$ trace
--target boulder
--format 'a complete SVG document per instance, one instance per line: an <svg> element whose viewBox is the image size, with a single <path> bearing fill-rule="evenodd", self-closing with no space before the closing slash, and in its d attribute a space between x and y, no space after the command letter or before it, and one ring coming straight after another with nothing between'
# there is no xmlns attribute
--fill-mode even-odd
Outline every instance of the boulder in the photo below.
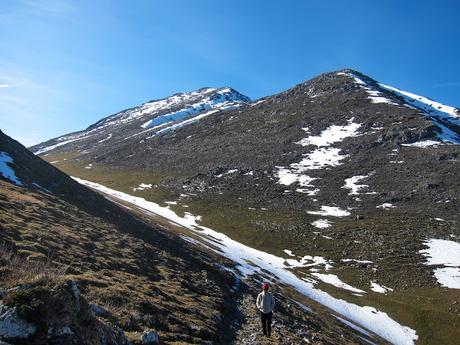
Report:
<svg viewBox="0 0 460 345"><path fill-rule="evenodd" d="M20 338L25 339L34 334L37 330L36 326L24 320L19 316L17 312L16 307L11 307L0 304L0 339L11 339Z"/></svg>
<svg viewBox="0 0 460 345"><path fill-rule="evenodd" d="M142 333L140 341L141 339L142 344L158 344L159 342L159 338L157 333L153 330L147 330Z"/></svg>

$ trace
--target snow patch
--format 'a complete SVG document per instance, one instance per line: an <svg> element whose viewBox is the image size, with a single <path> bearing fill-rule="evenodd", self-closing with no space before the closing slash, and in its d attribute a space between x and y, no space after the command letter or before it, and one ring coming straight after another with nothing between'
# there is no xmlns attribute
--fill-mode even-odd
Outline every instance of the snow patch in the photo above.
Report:
<svg viewBox="0 0 460 345"><path fill-rule="evenodd" d="M343 289L360 294L364 294L366 292L362 290L354 287L340 280L340 278L336 275L332 274L312 273L311 274L319 279L325 283L332 285L339 288Z"/></svg>
<svg viewBox="0 0 460 345"><path fill-rule="evenodd" d="M442 144L442 142L430 140L424 140L426 141L421 141L408 144L402 144L402 146L411 147L425 148L428 147L436 147Z"/></svg>
<svg viewBox="0 0 460 345"><path fill-rule="evenodd" d="M138 187L133 188L134 193L135 192L139 190L140 190L143 191L141 190L151 189L153 185L151 184L140 183Z"/></svg>
<svg viewBox="0 0 460 345"><path fill-rule="evenodd" d="M434 275L437 280L441 286L454 289L460 289L460 268L458 267L443 267L445 268L440 268L434 269Z"/></svg>
<svg viewBox="0 0 460 345"><path fill-rule="evenodd" d="M375 89L375 87L374 87L363 80L360 77L353 73L346 73L344 74L352 78L353 78L354 82L358 85L363 89L364 89L372 103L384 103L392 105L399 105L394 102L386 97L384 97L382 92Z"/></svg>
<svg viewBox="0 0 460 345"><path fill-rule="evenodd" d="M307 255L302 257L301 256L300 260L292 259L285 259L285 265L289 266L292 268L306 268L319 266L323 266L326 271L327 271L333 267L333 265L332 267L333 262L321 256L315 256Z"/></svg>
<svg viewBox="0 0 460 345"><path fill-rule="evenodd" d="M304 146L308 146L313 145L318 147L312 151L305 154L300 162L290 164L289 167L277 167L276 177L278 178L278 183L285 185L290 185L297 182L302 188L295 189L298 192L305 193L311 196L318 194L319 190L310 183L316 179L305 174L307 171L333 167L340 165L343 159L347 158L349 155L343 155L339 148L330 147L332 144L340 142L349 137L353 137L358 135L358 130L361 125L353 122L355 118L351 118L345 126L332 125L324 130L317 136L309 136L295 143ZM309 128L302 128L307 134L310 133Z"/></svg>
<svg viewBox="0 0 460 345"><path fill-rule="evenodd" d="M98 142L98 143L102 143L111 139L112 137L112 133L110 133L107 137L99 141Z"/></svg>
<svg viewBox="0 0 460 345"><path fill-rule="evenodd" d="M34 152L35 155L39 155L49 151L53 150L57 148L82 139L83 139L89 136L86 136L82 135L72 139L60 142L51 146L43 147ZM57 139L59 140L63 139L61 138Z"/></svg>
<svg viewBox="0 0 460 345"><path fill-rule="evenodd" d="M222 173L221 174L214 176L218 178L225 176L226 175L232 174L238 172L238 169L232 169L230 170L226 171L228 172Z"/></svg>
<svg viewBox="0 0 460 345"><path fill-rule="evenodd" d="M444 267L434 269L434 275L441 286L451 288L460 289L460 243L448 240L438 239L431 239L424 242L424 244L429 248L418 251L427 258L427 265L431 265L444 266Z"/></svg>
<svg viewBox="0 0 460 345"><path fill-rule="evenodd" d="M460 136L455 132L448 128L446 125L453 125L460 126L460 113L457 108L436 102L426 97L418 95L393 87L383 84L379 84L380 87L392 92L398 96L403 98L406 103L412 107L420 110L439 128L440 132L436 135L439 140L443 142L447 142L455 144L460 144Z"/></svg>
<svg viewBox="0 0 460 345"><path fill-rule="evenodd" d="M358 182L369 177L371 175L357 175L359 176L354 176L350 178L345 179L345 184L342 188L350 189L349 195L358 195L362 193L359 193L360 190L369 187L368 185L364 184L358 185Z"/></svg>
<svg viewBox="0 0 460 345"><path fill-rule="evenodd" d="M331 225L332 225L330 221L326 219L319 219L315 221L310 224L314 226L317 228L322 229L331 227Z"/></svg>
<svg viewBox="0 0 460 345"><path fill-rule="evenodd" d="M375 292L384 294L390 291L390 292L394 290L393 289L380 285L376 282L371 282L371 290Z"/></svg>
<svg viewBox="0 0 460 345"><path fill-rule="evenodd" d="M338 207L326 206L321 206L321 211L307 211L307 213L315 215L327 216L342 217L349 216L350 212L346 210L344 210Z"/></svg>
<svg viewBox="0 0 460 345"><path fill-rule="evenodd" d="M15 184L19 186L23 186L23 184L19 178L17 177L15 172L11 166L11 164L15 164L13 159L8 153L0 151L0 174L6 179L7 179Z"/></svg>
<svg viewBox="0 0 460 345"><path fill-rule="evenodd" d="M207 112L201 113L201 114L194 117L178 123L167 127L160 130L156 132L153 136L157 136L165 133L169 131L173 131L175 130L183 127L190 124L195 123L201 119L215 113L219 111L219 109L217 110L212 110Z"/></svg>
<svg viewBox="0 0 460 345"><path fill-rule="evenodd" d="M373 261L367 260L348 259L341 259L342 262L355 262L360 263L369 264L373 263ZM361 243L357 241L355 241L358 243Z"/></svg>
<svg viewBox="0 0 460 345"><path fill-rule="evenodd" d="M397 207L390 203L383 203L383 204L376 206L376 208L386 209L390 209L395 208Z"/></svg>
<svg viewBox="0 0 460 345"><path fill-rule="evenodd" d="M310 136L301 140L297 143L303 146L314 145L318 147L323 147L330 146L335 143L340 142L349 137L356 137L358 134L358 130L361 125L353 122L354 118L348 121L348 125L342 126L333 125L324 130L317 136Z"/></svg>

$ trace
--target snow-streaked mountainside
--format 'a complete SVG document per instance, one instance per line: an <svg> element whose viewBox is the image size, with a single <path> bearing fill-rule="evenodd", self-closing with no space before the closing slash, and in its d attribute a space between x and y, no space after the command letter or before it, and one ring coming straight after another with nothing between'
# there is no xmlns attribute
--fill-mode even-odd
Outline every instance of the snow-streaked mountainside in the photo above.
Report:
<svg viewBox="0 0 460 345"><path fill-rule="evenodd" d="M90 126L84 131L63 136L37 146L36 154L41 154L71 143L85 139L90 140L98 139L96 143L100 144L115 139L128 139L142 134L152 136L159 135L192 123L217 112L236 108L251 101L249 98L228 87L220 88L204 88L188 93L178 93L166 98L151 101L144 104L107 117ZM121 136L114 137L112 132L121 131ZM100 136L107 134L104 138ZM129 127L130 131L126 131Z"/></svg>
<svg viewBox="0 0 460 345"><path fill-rule="evenodd" d="M402 105L415 108L423 112L424 115L431 119L437 128L436 141L424 141L425 145L418 143L413 143L408 145L421 146L427 146L439 144L439 142L445 142L455 144L460 144L460 137L459 133L452 130L449 126L460 126L460 110L454 107L445 105L434 101L426 97L407 92L394 87L379 83L376 83L359 74L351 72L347 73L343 72L338 72L339 75L345 75L353 78L357 84L361 86L368 94L372 103L386 103L394 105ZM395 102L394 97L388 97L384 92L388 90L391 94L396 96L399 102Z"/></svg>

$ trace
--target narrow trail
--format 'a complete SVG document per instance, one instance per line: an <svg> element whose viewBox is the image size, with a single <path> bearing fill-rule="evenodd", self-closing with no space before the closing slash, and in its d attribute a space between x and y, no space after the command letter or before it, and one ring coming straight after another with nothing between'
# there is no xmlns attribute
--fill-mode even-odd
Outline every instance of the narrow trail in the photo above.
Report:
<svg viewBox="0 0 460 345"><path fill-rule="evenodd" d="M240 328L237 332L235 342L232 344L251 345L286 344L288 343L282 341L282 337L280 333L282 325L278 323L275 316L272 325L272 334L270 338L262 335L259 312L256 310L254 297L246 293L242 299L238 307L241 313L245 315L245 319Z"/></svg>

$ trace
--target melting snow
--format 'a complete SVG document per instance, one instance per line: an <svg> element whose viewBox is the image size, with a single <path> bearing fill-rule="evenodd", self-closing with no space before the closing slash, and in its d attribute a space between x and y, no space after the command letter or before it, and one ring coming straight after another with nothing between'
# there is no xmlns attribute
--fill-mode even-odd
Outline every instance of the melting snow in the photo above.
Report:
<svg viewBox="0 0 460 345"><path fill-rule="evenodd" d="M322 229L331 227L331 222L329 220L325 219L320 219L310 223L317 228L318 228Z"/></svg>
<svg viewBox="0 0 460 345"><path fill-rule="evenodd" d="M235 94L232 90L228 88L217 90L217 94L213 93L208 95L201 100L179 110L158 116L146 122L141 126L144 128L148 128L161 126L166 123L182 121L171 126L162 129L155 133L154 136L162 134L168 131L175 130L184 126L195 122L205 117L222 110L227 110L236 108L249 101L247 98L243 98L239 95ZM212 90L214 93L215 89Z"/></svg>
<svg viewBox="0 0 460 345"><path fill-rule="evenodd" d="M424 242L429 248L418 251L427 258L427 265L437 265L448 266L434 269L434 275L441 286L451 288L460 289L460 243L448 240L436 239L431 239Z"/></svg>
<svg viewBox="0 0 460 345"><path fill-rule="evenodd" d="M295 256L291 250L285 249L284 251L287 255L291 256Z"/></svg>
<svg viewBox="0 0 460 345"><path fill-rule="evenodd" d="M297 143L303 146L314 145L320 147L330 146L332 144L342 141L346 138L350 137L354 137L358 135L358 132L357 132L361 125L353 122L353 119L348 121L348 125L342 126L338 126L334 125L329 127L323 131L317 136L308 136Z"/></svg>
<svg viewBox="0 0 460 345"><path fill-rule="evenodd" d="M460 112L454 107L449 106L433 101L426 97L421 96L386 85L382 84L378 84L383 88L388 90L403 98L406 103L418 109L423 111L426 116L431 119L434 124L440 129L440 133L437 134L437 138L444 142L448 142L456 144L460 144L460 136L445 125L447 124L460 126Z"/></svg>
<svg viewBox="0 0 460 345"><path fill-rule="evenodd" d="M393 291L393 289L383 286L380 285L376 282L371 282L371 290L375 292L384 294L388 292L389 291Z"/></svg>
<svg viewBox="0 0 460 345"><path fill-rule="evenodd" d="M402 325L393 320L385 313L368 306L359 306L331 296L327 293L315 288L313 284L302 280L289 270L285 264L286 259L251 248L231 239L227 236L211 229L197 224L197 218L187 212L182 218L170 209L148 201L142 198L132 196L95 183L75 178L78 182L112 196L123 200L142 208L147 212L151 212L164 217L193 231L205 241L217 247L217 252L227 257L238 265L238 269L243 276L254 274L261 274L265 271L269 272L282 283L290 285L304 295L330 308L355 323L366 328L393 343L403 345L412 345L418 337L413 329Z"/></svg>
<svg viewBox="0 0 460 345"><path fill-rule="evenodd" d="M152 188L152 184L150 184L140 183L138 187L134 188L133 189L134 193L135 192L139 190L143 190L150 189Z"/></svg>
<svg viewBox="0 0 460 345"><path fill-rule="evenodd" d="M392 205L394 204L388 203L384 203L375 207L377 208L388 209L394 208L397 206Z"/></svg>
<svg viewBox="0 0 460 345"><path fill-rule="evenodd" d="M15 184L21 186L23 186L23 184L16 175L15 172L10 165L15 163L13 159L8 153L0 151L0 173L4 178L9 180Z"/></svg>
<svg viewBox="0 0 460 345"><path fill-rule="evenodd" d="M267 100L260 100L254 103L251 103L251 106L255 106L259 104L263 103Z"/></svg>
<svg viewBox="0 0 460 345"><path fill-rule="evenodd" d="M310 152L303 155L303 159L297 163L293 163L288 167L276 167L278 170L276 174L279 183L285 185L289 185L296 182L302 187L295 190L298 192L305 193L311 196L316 195L320 189L315 189L311 182L316 179L305 174L307 171L338 166L341 164L342 160L348 157L347 155L342 155L339 148L330 147L332 144L343 141L345 138L357 136L360 124L354 123L354 118L351 118L346 126L340 126L334 125L329 127L324 130L317 136L309 136L296 143L303 146L313 145L318 147ZM309 128L301 128L308 134Z"/></svg>
<svg viewBox="0 0 460 345"><path fill-rule="evenodd" d="M317 179L316 178L308 177L310 176L300 174L300 172L293 171L287 168L280 167L276 167L278 168L277 175L280 184L286 185L290 185L295 182L297 182L300 186L307 187L315 187L309 183Z"/></svg>
<svg viewBox="0 0 460 345"><path fill-rule="evenodd" d="M427 264L430 265L460 266L460 243L448 240L438 239L430 239L424 243L429 247L426 249L420 250L420 252L427 257Z"/></svg>
<svg viewBox="0 0 460 345"><path fill-rule="evenodd" d="M315 215L327 216L342 217L349 216L350 212L346 210L344 210L338 207L325 206L321 206L321 211L307 211L307 213Z"/></svg>
<svg viewBox="0 0 460 345"><path fill-rule="evenodd" d="M358 191L360 190L368 187L368 185L362 184L363 185L358 185L357 183L364 179L368 178L370 176L368 175L360 175L358 176L354 176L345 180L345 184L342 188L350 189L349 195L359 195Z"/></svg>
<svg viewBox="0 0 460 345"><path fill-rule="evenodd" d="M383 93L377 90L373 89L371 85L370 85L364 81L358 76L352 73L346 73L340 72L337 74L342 75L346 75L353 78L354 82L364 89L368 95L368 97L371 101L373 103L384 103L392 105L398 105L389 99L383 96Z"/></svg>
<svg viewBox="0 0 460 345"><path fill-rule="evenodd" d="M332 274L312 273L312 275L316 277L322 281L326 283L337 287L343 289L357 293L362 294L366 292L362 290L354 287L340 280L337 275Z"/></svg>
<svg viewBox="0 0 460 345"><path fill-rule="evenodd" d="M162 129L156 132L153 136L157 136L166 133L166 132L175 130L187 125L194 123L205 117L206 117L219 111L219 109L215 110L213 110L206 112L200 114L192 118L190 118L181 122Z"/></svg>
<svg viewBox="0 0 460 345"><path fill-rule="evenodd" d="M326 271L332 268L332 264L333 262L324 258L325 257L317 256L306 255L299 259L301 260L291 259L285 259L285 264L291 267L292 268L296 267L297 268L305 268L310 267L323 266Z"/></svg>
<svg viewBox="0 0 460 345"><path fill-rule="evenodd" d="M63 146L72 142L83 139L85 137L83 136L81 137L79 137L61 142L57 143L57 144L45 147L43 147L34 152L34 154L39 155L49 151L53 150L58 147ZM61 139L60 137L58 140Z"/></svg>
<svg viewBox="0 0 460 345"><path fill-rule="evenodd" d="M460 268L458 267L445 267L443 268L438 268L434 270L434 275L437 280L441 285L441 286L449 288L460 289Z"/></svg>
<svg viewBox="0 0 460 345"><path fill-rule="evenodd" d="M226 175L232 174L239 171L237 170L239 169L230 169L232 170L228 170L227 172L214 176L218 178L225 176Z"/></svg>
<svg viewBox="0 0 460 345"><path fill-rule="evenodd" d="M107 137L99 141L98 142L98 143L102 143L111 139L112 137L112 133L110 133Z"/></svg>
<svg viewBox="0 0 460 345"><path fill-rule="evenodd" d="M368 264L373 263L373 262L369 260L365 260L349 259L341 259L342 262L352 262L363 263ZM356 241L356 243L360 243L362 242Z"/></svg>
<svg viewBox="0 0 460 345"><path fill-rule="evenodd" d="M428 140L424 140L426 141L421 141L408 144L402 144L402 146L413 147L423 148L430 147L435 147L440 145L442 143L438 141Z"/></svg>
<svg viewBox="0 0 460 345"><path fill-rule="evenodd" d="M300 171L303 170L309 170L322 169L322 168L338 166L340 165L342 160L348 157L348 155L340 155L341 149L337 148L319 148L310 153L306 154L305 158L298 163L291 164L291 167L296 168Z"/></svg>

